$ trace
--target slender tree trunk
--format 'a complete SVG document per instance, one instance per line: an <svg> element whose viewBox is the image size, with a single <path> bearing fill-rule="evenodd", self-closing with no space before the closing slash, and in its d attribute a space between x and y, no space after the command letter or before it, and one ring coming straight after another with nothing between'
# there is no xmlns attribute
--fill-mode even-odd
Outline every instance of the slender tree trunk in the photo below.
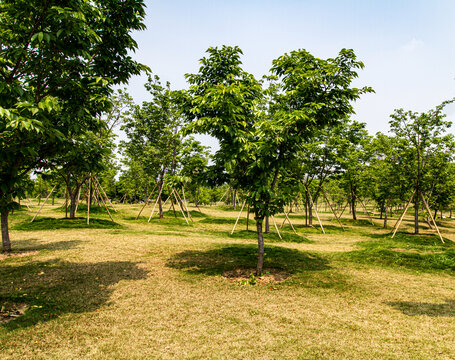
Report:
<svg viewBox="0 0 455 360"><path fill-rule="evenodd" d="M312 207L313 208L311 203L309 203L308 206L308 226L312 227L313 225L313 211Z"/></svg>
<svg viewBox="0 0 455 360"><path fill-rule="evenodd" d="M256 276L261 276L263 270L264 252L264 245L262 229L262 220L264 219L259 219L256 221L258 240L258 259L256 272Z"/></svg>
<svg viewBox="0 0 455 360"><path fill-rule="evenodd" d="M419 195L417 191L416 194L414 202L414 232L415 234L419 234Z"/></svg>
<svg viewBox="0 0 455 360"><path fill-rule="evenodd" d="M384 219L384 229L387 228L388 212L388 210L387 212L390 202L390 197L388 200L387 198L387 202L385 206ZM381 213L382 215L382 210Z"/></svg>
<svg viewBox="0 0 455 360"><path fill-rule="evenodd" d="M233 198L233 202L234 210L236 210L236 201L237 193L237 189L234 190Z"/></svg>
<svg viewBox="0 0 455 360"><path fill-rule="evenodd" d="M351 198L352 216L353 220L357 220L356 205L356 199L354 191L352 189L351 194Z"/></svg>
<svg viewBox="0 0 455 360"><path fill-rule="evenodd" d="M76 190L72 193L70 193L70 219L75 219L76 209L77 204L77 200L78 188L76 188Z"/></svg>
<svg viewBox="0 0 455 360"><path fill-rule="evenodd" d="M270 233L270 229L269 218L267 215L265 218L265 232L266 234Z"/></svg>
<svg viewBox="0 0 455 360"><path fill-rule="evenodd" d="M9 236L8 223L8 211L5 211L1 213L1 222L2 242L2 253L10 253L11 251L11 245Z"/></svg>
<svg viewBox="0 0 455 360"><path fill-rule="evenodd" d="M161 193L163 186L163 179L161 179L160 186L160 188L158 190L158 194L160 194L158 197L158 206L160 214L160 219L164 219L163 208L163 202L161 201Z"/></svg>

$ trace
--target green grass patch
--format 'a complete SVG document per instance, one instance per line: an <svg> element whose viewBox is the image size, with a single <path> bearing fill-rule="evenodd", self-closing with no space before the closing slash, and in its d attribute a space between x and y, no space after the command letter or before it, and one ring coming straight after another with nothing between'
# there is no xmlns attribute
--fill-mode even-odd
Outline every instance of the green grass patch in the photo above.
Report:
<svg viewBox="0 0 455 360"><path fill-rule="evenodd" d="M369 236L375 240L364 241L357 244L361 249L348 252L339 255L341 258L358 263L371 264L387 267L399 267L413 270L426 272L439 271L447 272L455 275L455 243L448 240L443 244L436 236L422 236L403 233L398 233L393 240L389 234L373 234Z"/></svg>
<svg viewBox="0 0 455 360"><path fill-rule="evenodd" d="M289 232L280 231L282 238L280 238L276 232L271 232L267 234L263 233L264 242L267 243L281 242L300 243L311 243L313 242L303 236L299 235ZM236 231L232 234L228 233L228 237L233 238L243 239L247 239L252 240L257 242L257 232L249 230L239 230L241 231Z"/></svg>
<svg viewBox="0 0 455 360"><path fill-rule="evenodd" d="M59 219L55 218L46 217L36 219L32 222L27 221L17 224L12 227L13 230L22 230L27 231L46 230L69 229L90 228L95 229L99 229L122 228L122 225L112 221L103 219L91 218L89 224L87 224L87 219L78 217L74 219L64 218Z"/></svg>

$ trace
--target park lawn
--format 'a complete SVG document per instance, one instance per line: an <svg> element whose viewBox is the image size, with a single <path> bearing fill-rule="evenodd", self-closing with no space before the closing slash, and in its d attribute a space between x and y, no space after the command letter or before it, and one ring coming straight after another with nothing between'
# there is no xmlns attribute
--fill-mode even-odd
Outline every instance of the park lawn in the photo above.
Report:
<svg viewBox="0 0 455 360"><path fill-rule="evenodd" d="M46 206L35 224L27 224L35 211L22 211L11 216L11 235L15 256L0 258L0 307L27 309L23 315L0 325L0 354L2 359L199 359L203 358L280 359L455 359L455 245L455 221L446 219L441 223L445 246L428 230L421 237L405 234L411 227L410 217L393 241L387 235L390 230L383 230L377 218L373 227L365 221L350 222L345 216L346 232L341 230L330 214L322 214L326 235L316 228L306 228L301 214L291 215L298 236L286 224L280 240L271 224L272 233L266 236L265 276L261 279L247 276L255 268L256 244L255 233L245 231L246 221L241 220L234 234L229 235L238 212L224 208L204 207L201 213L192 208L194 223L187 225L182 217L175 219L170 212L164 220L153 219L147 224L148 208L139 220L134 220L140 205L118 205L119 211L113 214L116 223L111 223L103 211L94 211L94 220L88 229L83 218L71 223L62 219L65 215L57 206ZM279 226L284 218L276 217Z"/></svg>

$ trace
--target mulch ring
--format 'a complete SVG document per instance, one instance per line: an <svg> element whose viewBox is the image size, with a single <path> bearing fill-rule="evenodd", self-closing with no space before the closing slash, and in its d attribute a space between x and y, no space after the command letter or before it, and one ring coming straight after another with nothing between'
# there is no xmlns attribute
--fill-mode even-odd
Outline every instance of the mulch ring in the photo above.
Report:
<svg viewBox="0 0 455 360"><path fill-rule="evenodd" d="M16 319L21 316L26 312L29 307L27 304L21 303L13 303L7 302L5 303L1 303L0 306L0 324L9 322L10 321Z"/></svg>
<svg viewBox="0 0 455 360"><path fill-rule="evenodd" d="M14 252L7 254L0 254L0 261L13 257L23 257L37 254L39 252L37 251L22 251L18 252Z"/></svg>
<svg viewBox="0 0 455 360"><path fill-rule="evenodd" d="M256 269L235 269L233 270L225 271L222 276L231 282L235 282L241 284L252 284L250 285L259 284L263 284L278 283L283 281L287 279L290 275L284 271L279 269L264 269L262 276L258 277L255 276Z"/></svg>

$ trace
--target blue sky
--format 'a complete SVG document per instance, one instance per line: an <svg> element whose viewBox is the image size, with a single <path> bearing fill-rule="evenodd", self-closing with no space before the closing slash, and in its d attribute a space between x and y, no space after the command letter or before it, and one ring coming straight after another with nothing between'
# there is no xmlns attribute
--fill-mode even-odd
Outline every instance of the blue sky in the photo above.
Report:
<svg viewBox="0 0 455 360"><path fill-rule="evenodd" d="M238 45L243 51L243 68L258 77L268 73L272 60L286 52L303 48L320 58L335 57L341 48L352 48L365 66L356 82L356 86L368 85L375 89L376 94L368 94L355 103L356 114L353 118L366 123L370 133L388 130L389 115L397 108L418 111L425 111L455 96L455 0L449 0L337 0L223 0L148 0L147 5L146 31L133 34L139 46L134 58L148 65L162 80L171 82L172 88L177 89L187 87L183 74L196 72L199 66L198 61L209 46ZM145 79L137 76L131 80L127 89L138 103L149 98L143 86ZM455 122L455 104L446 109L450 119ZM202 138L209 146L215 143L207 138Z"/></svg>

